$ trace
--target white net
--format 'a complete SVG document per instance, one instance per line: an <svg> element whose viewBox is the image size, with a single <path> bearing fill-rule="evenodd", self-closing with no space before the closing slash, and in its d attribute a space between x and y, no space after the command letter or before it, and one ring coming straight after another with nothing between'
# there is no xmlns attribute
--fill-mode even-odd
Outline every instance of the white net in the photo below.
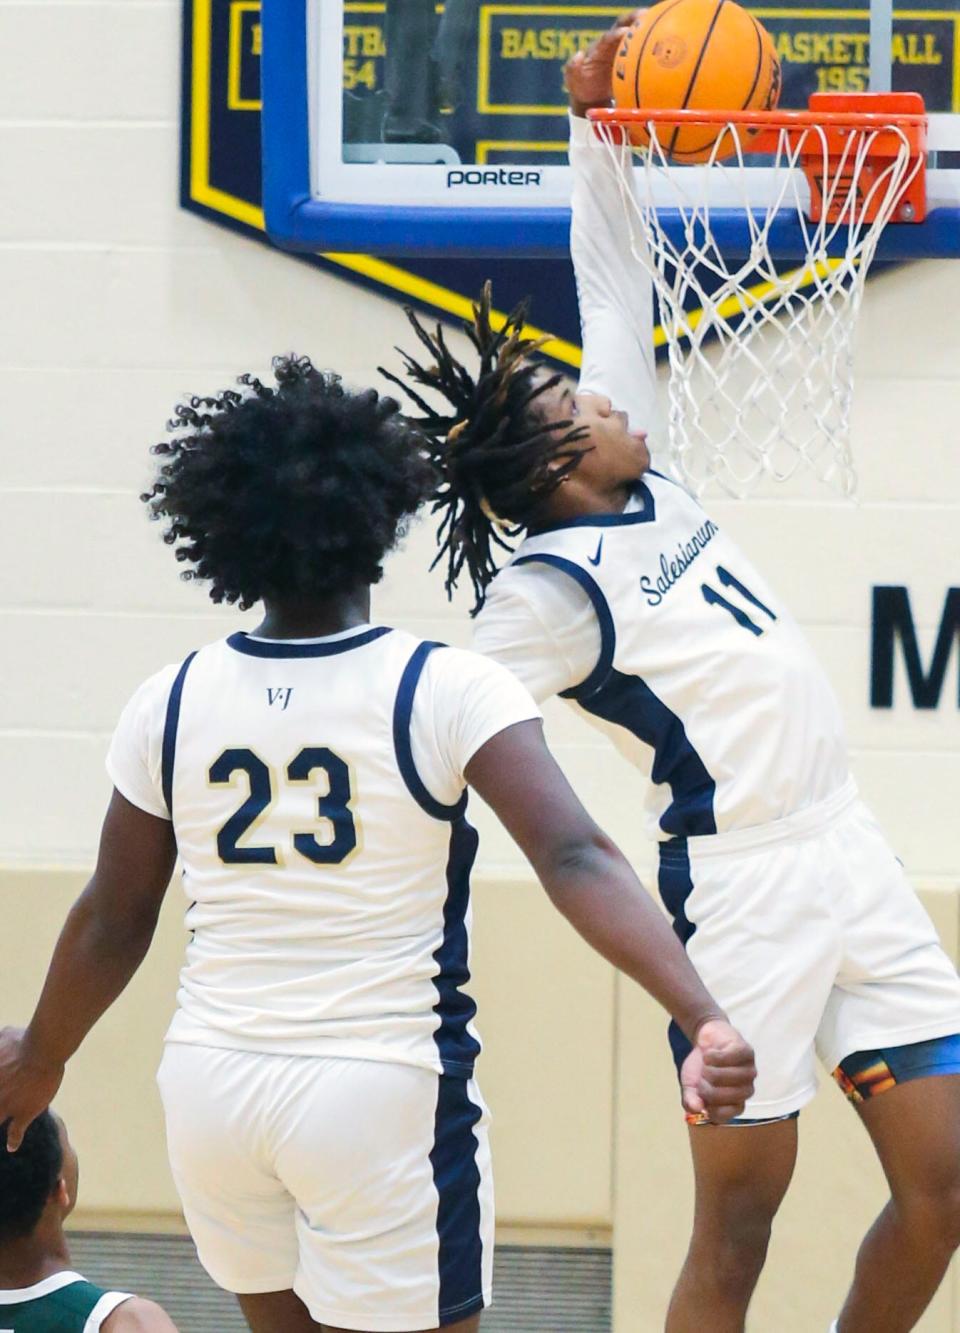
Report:
<svg viewBox="0 0 960 1333"><path fill-rule="evenodd" d="M709 162L681 169L670 163L660 139L669 140L673 127L644 122L650 146L634 148L615 125L600 125L599 136L616 164L633 255L652 275L669 352L669 448L679 473L697 495L713 488L738 497L749 495L766 476L781 481L806 467L847 496L855 494L856 476L850 443L854 332L865 281L881 233L921 163L898 127L851 129L841 136L841 152L819 124L780 130L764 167L749 166L742 141L750 133L731 123L720 133ZM726 254L720 248L711 227L719 208L740 210L747 231L746 253ZM797 210L807 260L780 261L774 252L784 209ZM810 173L824 201L818 221L810 221ZM885 141L885 157L871 154L879 134L899 136ZM764 203L751 197L759 170L763 174ZM716 160L735 146L729 161Z"/></svg>

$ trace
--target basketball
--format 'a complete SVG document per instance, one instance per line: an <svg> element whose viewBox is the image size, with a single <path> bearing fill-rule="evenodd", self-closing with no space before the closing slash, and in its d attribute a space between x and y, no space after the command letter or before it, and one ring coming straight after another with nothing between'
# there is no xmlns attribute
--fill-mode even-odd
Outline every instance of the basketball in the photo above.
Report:
<svg viewBox="0 0 960 1333"><path fill-rule="evenodd" d="M613 75L614 100L619 108L722 110L768 110L777 106L781 84L780 66L771 38L761 24L733 0L665 0L649 8L625 38L617 54ZM720 126L705 125L663 126L659 140L668 157L683 164L707 161L721 133L725 140L716 151L718 160L732 156L736 148L731 135ZM632 142L645 147L650 139L644 127L631 127Z"/></svg>

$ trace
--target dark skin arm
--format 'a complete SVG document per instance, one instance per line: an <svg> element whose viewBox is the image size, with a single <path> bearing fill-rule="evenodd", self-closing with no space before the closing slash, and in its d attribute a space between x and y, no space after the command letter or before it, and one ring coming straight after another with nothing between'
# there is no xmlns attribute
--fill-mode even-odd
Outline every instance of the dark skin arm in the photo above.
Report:
<svg viewBox="0 0 960 1333"><path fill-rule="evenodd" d="M482 746L467 765L466 776L473 789L489 804L528 859L554 905L596 951L639 984L671 1014L695 1048L684 1064L681 1076L684 1106L691 1112L706 1110L712 1120L722 1122L738 1116L752 1091L755 1072L752 1049L728 1023L721 1009L704 987L672 929L643 888L621 853L587 814L547 748L539 721L512 725Z"/></svg>
<svg viewBox="0 0 960 1333"><path fill-rule="evenodd" d="M566 64L564 75L571 110L575 116L584 117L590 108L610 106L612 101L612 72L615 55L622 40L644 12L641 8L622 14L609 31L592 43L586 50L577 52Z"/></svg>
<svg viewBox="0 0 960 1333"><path fill-rule="evenodd" d="M101 1325L102 1333L177 1333L177 1327L163 1309L153 1302L136 1297L122 1303Z"/></svg>
<svg viewBox="0 0 960 1333"><path fill-rule="evenodd" d="M125 988L147 953L176 857L176 847L171 823L140 810L115 791L104 820L96 870L69 914L60 934L34 1016L26 1030L4 1029L0 1034L0 1124L9 1119L7 1150L16 1151L29 1124L51 1102L62 1080L65 1065L97 1020Z"/></svg>

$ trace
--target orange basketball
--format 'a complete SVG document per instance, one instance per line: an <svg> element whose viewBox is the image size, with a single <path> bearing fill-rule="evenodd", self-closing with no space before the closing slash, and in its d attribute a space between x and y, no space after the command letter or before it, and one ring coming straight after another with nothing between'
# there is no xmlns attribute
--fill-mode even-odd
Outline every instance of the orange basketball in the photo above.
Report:
<svg viewBox="0 0 960 1333"><path fill-rule="evenodd" d="M622 42L614 64L613 89L616 106L623 108L722 110L767 110L777 106L781 85L780 65L768 32L734 0L662 0L645 12ZM730 134L717 125L671 126L660 126L657 138L670 158L683 164L707 161L720 134L725 135L716 158L729 158L736 149ZM636 144L647 145L649 135L639 125L631 129L631 137Z"/></svg>

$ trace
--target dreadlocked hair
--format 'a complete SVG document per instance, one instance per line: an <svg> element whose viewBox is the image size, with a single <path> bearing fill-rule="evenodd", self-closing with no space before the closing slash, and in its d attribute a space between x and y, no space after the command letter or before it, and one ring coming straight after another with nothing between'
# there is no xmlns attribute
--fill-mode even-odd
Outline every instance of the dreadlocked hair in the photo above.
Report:
<svg viewBox="0 0 960 1333"><path fill-rule="evenodd" d="M407 318L430 359L422 364L401 349L407 379L441 394L450 411L437 410L404 380L381 368L386 378L400 387L424 414L416 422L431 443L432 456L441 476L431 511L441 515L437 539L439 550L431 568L446 559L445 588L450 596L466 566L475 597L473 616L482 608L486 588L498 570L495 550L513 551L512 541L526 528L539 505L565 480L588 450L575 445L588 433L571 420L546 420L537 400L564 379L562 373L544 375L542 365L532 358L545 341L523 337L528 302L520 302L497 331L491 324L491 284L487 282L464 329L480 358L475 375L457 362L447 345L440 324L430 333L408 307Z"/></svg>
<svg viewBox="0 0 960 1333"><path fill-rule="evenodd" d="M315 369L309 359L290 355L273 360L274 386L246 374L237 379L242 390L228 389L212 397L192 397L178 405L167 428L175 435L151 449L162 460L152 488L141 497L155 520L167 520L164 541L175 548L176 559L190 566L181 577L207 581L213 602L238 603L244 609L263 598L321 598L381 579L383 557L396 543L411 516L436 489L437 477L426 438L399 410L398 402L371 389L354 392L344 388L339 375Z"/></svg>

